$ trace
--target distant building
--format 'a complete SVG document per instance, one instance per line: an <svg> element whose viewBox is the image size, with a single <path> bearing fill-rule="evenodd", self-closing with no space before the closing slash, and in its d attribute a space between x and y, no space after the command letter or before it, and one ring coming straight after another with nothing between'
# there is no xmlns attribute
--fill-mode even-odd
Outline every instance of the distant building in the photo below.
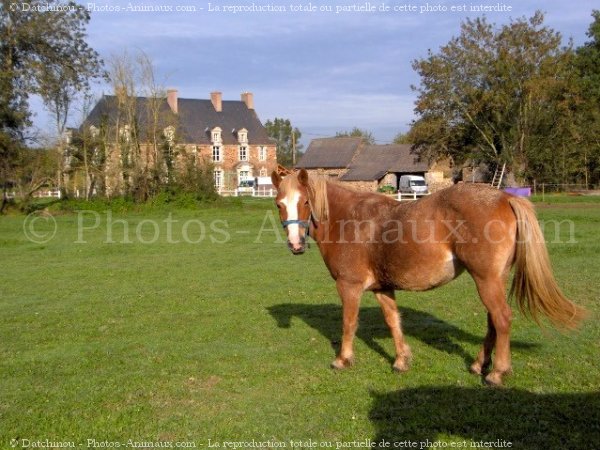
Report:
<svg viewBox="0 0 600 450"><path fill-rule="evenodd" d="M223 100L221 92L212 92L209 99L197 99L179 98L177 90L172 89L167 91L167 98L158 100L146 97L135 97L132 101L134 113L125 114L117 96L111 95L102 96L82 125L97 133L102 125L116 131L114 140L128 138L132 130L132 125L126 117L134 117L138 128L143 131L143 136L148 136L152 124L159 124L159 132L167 141L171 139L188 155L194 155L199 164L206 160L214 165L214 179L217 190L222 193L230 192L256 178L268 176L277 166L275 142L269 137L254 108L253 94L248 92L242 93L239 101ZM114 152L107 161L107 191L118 192L122 182L119 167L122 163L121 155ZM147 138L140 137L142 157L150 167L156 160L155 151ZM159 121L152 118L152 111L161 116ZM155 107L152 102L158 103Z"/></svg>
<svg viewBox="0 0 600 450"><path fill-rule="evenodd" d="M359 190L376 191L379 187L390 186L397 190L400 176L405 175L420 175L425 177L432 191L451 185L451 168L445 163L430 163L420 160L411 150L411 146L406 144L368 145L361 137L335 137L317 139L313 140L296 167L305 169L310 172L324 175L352 185Z"/></svg>

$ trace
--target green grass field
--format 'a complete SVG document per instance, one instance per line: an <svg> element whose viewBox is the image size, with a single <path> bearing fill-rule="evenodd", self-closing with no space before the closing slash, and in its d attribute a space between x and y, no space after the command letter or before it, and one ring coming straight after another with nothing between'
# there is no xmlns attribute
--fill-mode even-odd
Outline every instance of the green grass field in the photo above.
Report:
<svg viewBox="0 0 600 450"><path fill-rule="evenodd" d="M281 241L273 200L249 200L197 210L157 210L143 213L95 212L26 216L0 217L0 253L2 264L0 291L0 448L32 448L37 444L72 444L79 448L113 448L129 444L184 445L200 448L366 448L413 448L502 447L538 449L593 449L600 444L600 262L600 205L596 202L538 204L540 219L561 225L546 228L555 274L567 295L592 313L579 331L563 335L549 328L542 330L516 312L512 333L514 373L501 390L487 387L467 371L484 335L486 319L468 274L444 287L427 293L397 293L407 337L413 351L412 369L401 376L392 372L393 344L372 294L364 295L356 344L357 365L341 373L329 369L341 336L341 310L335 288L315 245L302 256L293 257Z"/></svg>

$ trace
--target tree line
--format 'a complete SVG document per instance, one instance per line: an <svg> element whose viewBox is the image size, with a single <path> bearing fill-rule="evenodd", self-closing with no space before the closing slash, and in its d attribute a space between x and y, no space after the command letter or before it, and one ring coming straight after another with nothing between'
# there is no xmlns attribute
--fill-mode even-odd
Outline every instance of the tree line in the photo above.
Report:
<svg viewBox="0 0 600 450"><path fill-rule="evenodd" d="M593 21L587 33L589 41L576 49L571 40L565 44L561 34L544 25L544 15L538 11L530 18L520 18L498 28L483 18L470 19L463 23L459 34L435 53L430 51L426 57L413 61L413 67L420 77L420 86L412 86L417 95L415 110L416 116L407 137L421 157L431 159L447 157L458 167L483 163L491 167L505 164L518 180L524 183L580 183L588 186L600 183L600 11L592 11Z"/></svg>

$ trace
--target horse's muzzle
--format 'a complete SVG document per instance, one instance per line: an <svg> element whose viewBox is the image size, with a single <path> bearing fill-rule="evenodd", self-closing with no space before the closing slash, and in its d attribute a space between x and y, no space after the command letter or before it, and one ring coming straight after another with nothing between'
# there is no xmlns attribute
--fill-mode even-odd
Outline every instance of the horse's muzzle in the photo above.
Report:
<svg viewBox="0 0 600 450"><path fill-rule="evenodd" d="M287 245L291 252L295 255L299 255L304 253L306 249L306 243L304 238L302 238L299 244L292 244L288 239Z"/></svg>

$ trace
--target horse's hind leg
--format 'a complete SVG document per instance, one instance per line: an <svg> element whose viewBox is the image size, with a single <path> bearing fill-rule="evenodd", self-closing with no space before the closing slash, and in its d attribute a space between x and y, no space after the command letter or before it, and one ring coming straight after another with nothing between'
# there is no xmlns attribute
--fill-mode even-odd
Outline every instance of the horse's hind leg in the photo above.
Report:
<svg viewBox="0 0 600 450"><path fill-rule="evenodd" d="M490 366L492 361L492 352L494 348L496 337L496 331L490 313L487 313L487 322L488 324L487 333L484 339L483 345L476 359L470 367L471 372L478 375L487 375Z"/></svg>
<svg viewBox="0 0 600 450"><path fill-rule="evenodd" d="M353 364L354 360L353 342L358 325L358 318L360 301L363 290L363 286L360 284L348 283L338 279L336 286L342 302L343 316L343 334L340 352L330 366L335 369L342 369Z"/></svg>
<svg viewBox="0 0 600 450"><path fill-rule="evenodd" d="M501 385L503 375L511 372L510 337L510 330L512 318L512 312L506 300L504 285L502 278L486 279L481 279L474 277L480 297L488 311L488 331L482 348L472 368L476 373L485 370L486 364L489 365L492 350L495 343L495 356L493 362L493 369L485 378L486 382L493 385Z"/></svg>
<svg viewBox="0 0 600 450"><path fill-rule="evenodd" d="M381 306L386 322L391 332L394 341L396 352L396 359L393 366L394 370L401 372L407 371L409 367L409 363L411 355L410 347L405 342L401 326L401 320L396 303L394 291L377 291L375 294L377 300Z"/></svg>

